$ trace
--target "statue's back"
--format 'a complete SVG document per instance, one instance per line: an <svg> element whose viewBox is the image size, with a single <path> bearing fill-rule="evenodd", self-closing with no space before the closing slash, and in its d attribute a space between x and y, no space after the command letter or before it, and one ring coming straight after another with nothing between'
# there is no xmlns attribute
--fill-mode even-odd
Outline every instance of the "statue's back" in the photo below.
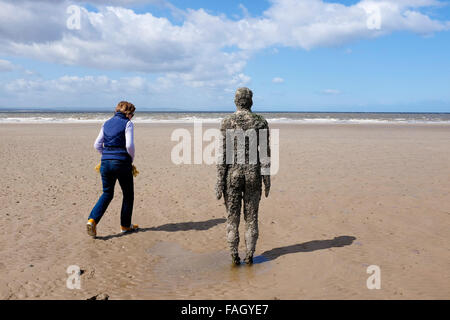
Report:
<svg viewBox="0 0 450 320"><path fill-rule="evenodd" d="M229 148L231 147L235 148L233 154L228 153L228 158L225 154L226 163L229 165L234 165L251 164L259 166L260 164L259 148L260 129L268 129L267 121L262 116L247 110L240 110L226 117L222 122L221 129L224 137L229 137L224 139L224 152L230 152ZM238 159L239 152L239 148L245 148L245 160L243 161Z"/></svg>

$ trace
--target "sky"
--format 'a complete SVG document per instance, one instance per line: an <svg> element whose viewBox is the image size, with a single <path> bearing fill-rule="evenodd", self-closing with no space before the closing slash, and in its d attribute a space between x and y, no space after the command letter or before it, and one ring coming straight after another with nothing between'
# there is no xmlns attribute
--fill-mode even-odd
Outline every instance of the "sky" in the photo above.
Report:
<svg viewBox="0 0 450 320"><path fill-rule="evenodd" d="M234 109L234 93L238 87L249 87L254 93L254 111L424 112L450 112L450 0L233 0L221 1L199 0L117 0L113 1L0 0L0 109L54 109L72 111L112 110L120 100L130 101L140 110L205 111L228 111Z"/></svg>

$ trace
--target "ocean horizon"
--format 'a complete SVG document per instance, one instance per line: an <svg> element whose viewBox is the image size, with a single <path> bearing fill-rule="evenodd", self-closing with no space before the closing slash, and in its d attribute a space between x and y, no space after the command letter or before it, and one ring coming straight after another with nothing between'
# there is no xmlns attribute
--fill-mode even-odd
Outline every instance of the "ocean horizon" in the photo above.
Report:
<svg viewBox="0 0 450 320"><path fill-rule="evenodd" d="M326 112L299 112L287 111L283 112L269 111L260 112L256 111L255 112L264 116L269 123L328 124L435 124L450 124L450 113L438 112ZM2 110L0 113L0 123L101 123L107 120L112 116L113 112L99 111L38 111ZM138 123L189 123L198 121L205 123L219 123L226 116L233 112L231 111L155 111L141 111L136 113L133 122Z"/></svg>

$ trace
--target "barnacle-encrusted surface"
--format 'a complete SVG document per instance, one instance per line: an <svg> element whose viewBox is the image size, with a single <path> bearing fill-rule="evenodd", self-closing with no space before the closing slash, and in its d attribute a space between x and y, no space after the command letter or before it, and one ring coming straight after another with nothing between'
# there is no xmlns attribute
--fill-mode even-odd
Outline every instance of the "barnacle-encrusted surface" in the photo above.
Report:
<svg viewBox="0 0 450 320"><path fill-rule="evenodd" d="M267 195L270 187L270 175L262 176L261 171L262 166L270 167L270 162L261 163L258 150L256 164L249 161L250 146L252 145L252 139L256 139L258 147L260 143L259 138L259 131L266 128L268 136L269 129L267 121L261 116L251 112L250 108L244 108L252 105L251 97L246 90L243 95L240 87L236 94L237 97L235 101L241 102L241 105L237 105L238 110L233 114L225 118L221 123L222 141L222 161L217 166L217 177L216 192L218 199L223 193L225 205L227 210L227 240L229 244L232 256L238 254L240 213L242 205L243 207L245 226L245 238L247 253L247 257L252 257L254 253L258 236L258 214L259 202L261 198L262 181L264 180ZM256 134L254 135L249 134L245 140L245 162L238 163L237 158L239 144L232 140L231 147L226 138L227 134L236 130L242 130L247 133L250 130L254 130ZM227 148L234 147L234 158L232 162L228 161L226 157ZM267 147L270 142L267 135ZM246 102L243 96L250 100ZM268 148L268 154L270 157L270 148Z"/></svg>

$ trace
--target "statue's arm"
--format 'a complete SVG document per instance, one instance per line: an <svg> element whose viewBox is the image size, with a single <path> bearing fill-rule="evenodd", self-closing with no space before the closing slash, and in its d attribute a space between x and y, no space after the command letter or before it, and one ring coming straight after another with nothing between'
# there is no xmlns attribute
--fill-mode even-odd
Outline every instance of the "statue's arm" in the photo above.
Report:
<svg viewBox="0 0 450 320"><path fill-rule="evenodd" d="M270 161L271 157L270 140L270 132L268 124L266 120L264 120L263 129L265 129L267 133L267 157L261 160L261 167L263 175L262 176L265 189L265 197L268 197L270 190L271 185L270 174L270 167L271 163Z"/></svg>
<svg viewBox="0 0 450 320"><path fill-rule="evenodd" d="M225 192L226 180L227 169L226 160L226 130L225 121L222 121L220 130L221 132L221 138L222 142L219 146L218 158L217 169L217 179L215 189L216 194L216 198L219 200Z"/></svg>

